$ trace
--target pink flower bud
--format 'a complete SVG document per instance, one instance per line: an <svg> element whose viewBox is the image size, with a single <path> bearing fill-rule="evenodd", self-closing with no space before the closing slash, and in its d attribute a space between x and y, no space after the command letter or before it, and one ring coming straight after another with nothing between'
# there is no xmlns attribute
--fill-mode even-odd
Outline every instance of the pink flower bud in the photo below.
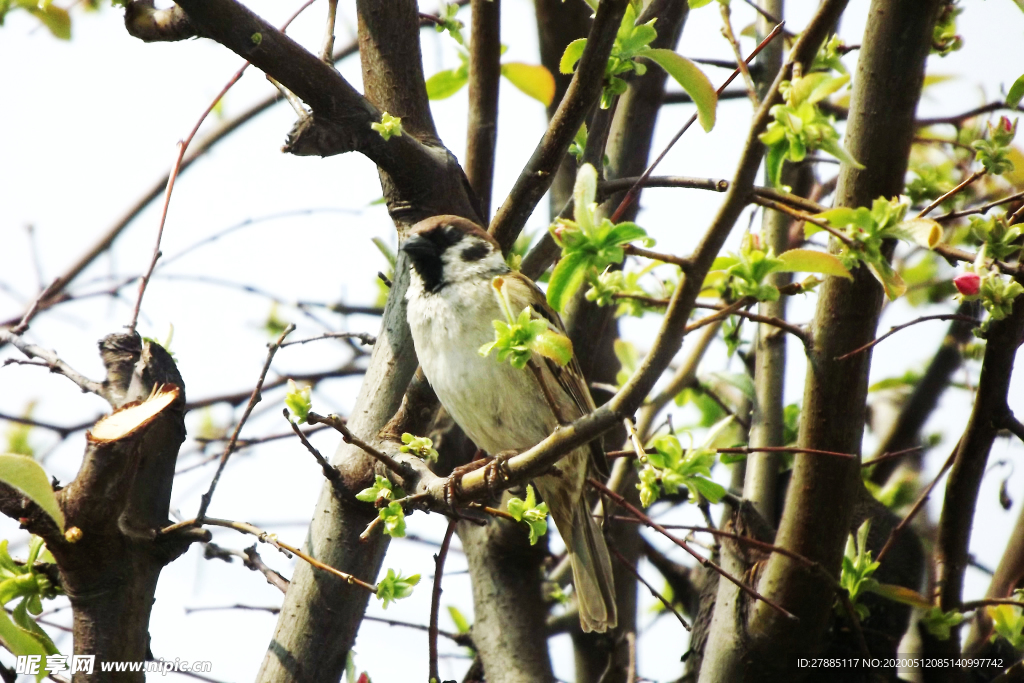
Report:
<svg viewBox="0 0 1024 683"><path fill-rule="evenodd" d="M1002 116L1000 119L1000 126L1004 131L1008 133L1013 131L1013 126L1011 122L1007 116Z"/></svg>
<svg viewBox="0 0 1024 683"><path fill-rule="evenodd" d="M978 294L980 290L981 279L980 276L972 272L967 272L953 279L953 283L960 294L966 296L973 296Z"/></svg>

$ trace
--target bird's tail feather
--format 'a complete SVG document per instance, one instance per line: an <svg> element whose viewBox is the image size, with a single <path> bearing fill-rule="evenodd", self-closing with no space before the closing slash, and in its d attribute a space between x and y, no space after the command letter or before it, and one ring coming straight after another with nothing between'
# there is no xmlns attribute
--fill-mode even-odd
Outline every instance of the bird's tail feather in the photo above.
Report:
<svg viewBox="0 0 1024 683"><path fill-rule="evenodd" d="M570 556L582 628L584 632L603 632L617 625L616 603L613 575L609 552L602 532L590 513L585 497L581 496L574 510L572 524L568 534L560 531L565 538Z"/></svg>

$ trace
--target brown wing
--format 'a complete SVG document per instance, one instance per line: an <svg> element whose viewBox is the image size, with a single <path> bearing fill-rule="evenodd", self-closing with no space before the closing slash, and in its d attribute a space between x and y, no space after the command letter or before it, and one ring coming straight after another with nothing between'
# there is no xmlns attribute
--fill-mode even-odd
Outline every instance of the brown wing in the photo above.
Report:
<svg viewBox="0 0 1024 683"><path fill-rule="evenodd" d="M528 305L532 307L536 314L543 318L562 334L567 334L559 315L547 304L545 295L529 278L517 272L512 272L504 277L507 283L510 300L514 312L524 309ZM574 355L570 362L564 366L560 366L552 360L545 358L545 364L562 389L572 400L579 412L574 419L595 410L596 406L590 393L577 359ZM607 461L599 439L590 442L589 446L593 463L596 469L603 474L608 474Z"/></svg>

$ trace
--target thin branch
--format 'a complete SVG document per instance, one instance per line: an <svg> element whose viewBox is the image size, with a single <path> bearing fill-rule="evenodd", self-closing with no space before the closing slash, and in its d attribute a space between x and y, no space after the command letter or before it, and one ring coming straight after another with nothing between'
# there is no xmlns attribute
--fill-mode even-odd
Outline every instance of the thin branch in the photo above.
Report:
<svg viewBox="0 0 1024 683"><path fill-rule="evenodd" d="M970 185L987 173L986 169L982 168L969 176L956 186L936 199L920 211L916 217L921 218L925 216L948 199L958 194Z"/></svg>
<svg viewBox="0 0 1024 683"><path fill-rule="evenodd" d="M329 332L317 336L283 343L280 348L327 339L356 339L365 346L372 347L376 342L376 337L367 333L357 332Z"/></svg>
<svg viewBox="0 0 1024 683"><path fill-rule="evenodd" d="M956 314L941 314L937 315L924 316L904 324L892 327L888 332L860 347L835 358L836 361L841 361L870 349L885 339L902 330L920 323L937 320L954 320L966 323L972 326L976 326L980 324L978 320L971 316Z"/></svg>
<svg viewBox="0 0 1024 683"><path fill-rule="evenodd" d="M758 205L773 209L780 212L802 221L808 222L826 231L841 241L848 247L854 247L854 243L852 239L840 231L835 228L827 221L800 210L794 209L780 202L765 197L756 192L752 197L752 201Z"/></svg>
<svg viewBox="0 0 1024 683"><path fill-rule="evenodd" d="M750 99L755 109L759 106L755 83L751 75L747 62L743 60L742 52L731 23L731 11L728 4L720 4L719 8L723 23L721 32L732 50L737 63L731 67L737 69L741 72Z"/></svg>
<svg viewBox="0 0 1024 683"><path fill-rule="evenodd" d="M694 113L666 146L656 159L651 163L634 186L628 191L611 217L613 223L618 222L623 214L639 193L642 181L650 177L656 167L660 163L675 144L697 119L697 113ZM747 64L753 60L770 41L780 34L784 26L784 22L780 22L759 44L746 59ZM716 94L720 95L725 89L740 73L738 67L717 90Z"/></svg>
<svg viewBox="0 0 1024 683"><path fill-rule="evenodd" d="M262 398L262 388L273 359L282 342L295 328L295 324L289 324L274 343L268 344L268 354L256 384L252 392L247 406L236 426L221 456L217 470L206 493L202 495L200 508L197 517L201 526L204 520L214 492L229 458L234 450L241 430L256 405Z"/></svg>
<svg viewBox="0 0 1024 683"><path fill-rule="evenodd" d="M291 418L288 408L283 408L283 415L288 422L293 432L300 440L306 448L314 457L322 469L325 478L333 482L339 480L341 475L338 469L332 466L309 441L295 422Z"/></svg>
<svg viewBox="0 0 1024 683"><path fill-rule="evenodd" d="M89 379L72 368L66 363L54 352L26 342L24 338L10 330L0 328L0 346L9 342L30 359L37 358L44 361L51 372L57 373L66 377L76 384L84 392L102 395L103 391L102 384Z"/></svg>
<svg viewBox="0 0 1024 683"><path fill-rule="evenodd" d="M992 208L1024 198L1024 191L1020 191L1003 198L989 202L981 206L970 209L954 212L936 217L935 220L939 222L943 222L975 214L985 214Z"/></svg>
<svg viewBox="0 0 1024 683"><path fill-rule="evenodd" d="M533 154L516 181L511 191L492 220L489 230L506 251L511 247L529 216L550 186L569 146L603 89L604 73L627 3L622 0L607 0L599 4L585 48L569 86Z"/></svg>
<svg viewBox="0 0 1024 683"><path fill-rule="evenodd" d="M402 474L408 470L400 463L354 435L349 429L343 419L336 415L323 416L311 411L307 416L307 422L312 425L319 424L326 424L340 433L346 443L353 444L395 473Z"/></svg>
<svg viewBox="0 0 1024 683"><path fill-rule="evenodd" d="M1021 423L1009 409L997 422L1000 427L1009 431L1024 443L1024 424Z"/></svg>
<svg viewBox="0 0 1024 683"><path fill-rule="evenodd" d="M456 526L456 520L449 521L439 552L435 557L435 572L432 593L428 637L429 681L440 681L438 670L438 650L437 645L439 612L440 606L441 584L444 566L453 534Z"/></svg>
<svg viewBox="0 0 1024 683"><path fill-rule="evenodd" d="M959 440L937 474L923 492L919 496L909 512L891 531L885 543L875 559L880 563L899 535L921 510L929 498L932 491L943 476L951 467L956 457L961 442Z"/></svg>
<svg viewBox="0 0 1024 683"><path fill-rule="evenodd" d="M386 624L386 625L400 627L429 632L429 626L408 622L367 615L363 617L363 621L369 621ZM472 639L469 633L454 633L446 630L438 629L438 635L448 638L457 644L466 647L473 647Z"/></svg>
<svg viewBox="0 0 1024 683"><path fill-rule="evenodd" d="M862 462L860 467L868 467L910 454L920 452L924 448L920 446L900 450L889 453L885 453L875 458Z"/></svg>
<svg viewBox="0 0 1024 683"><path fill-rule="evenodd" d="M130 323L128 327L129 333L134 333L146 289L161 254L160 248L171 197L176 179L182 167L185 153L204 121L231 88L238 82L251 63L247 60L225 85L201 115L188 135L177 143L177 152L169 174L164 196L164 201L160 216L155 245L149 266L140 280L139 290ZM316 0L308 0L300 6L282 26L280 30L284 32L297 17ZM336 0L328 0L336 5Z"/></svg>
<svg viewBox="0 0 1024 683"><path fill-rule="evenodd" d="M466 176L479 202L481 216L486 223L490 216L497 135L499 86L501 77L500 0L473 0L471 12L471 41L469 45L467 142L465 160Z"/></svg>
<svg viewBox="0 0 1024 683"><path fill-rule="evenodd" d="M631 504L624 498L593 478L588 478L588 483L599 491L611 498L614 502L628 511L645 524L663 535L677 545L682 548L703 566L714 571L724 578L735 584L738 588L752 597L763 602L791 620L798 620L796 616L762 595L753 588L747 585L724 570L717 564L695 552L687 543L671 534L662 526Z"/></svg>
<svg viewBox="0 0 1024 683"><path fill-rule="evenodd" d="M657 252L642 248L631 244L623 245L623 250L624 254L629 255L638 256L680 266L685 273L692 265L692 261L684 257L679 257L674 255Z"/></svg>
<svg viewBox="0 0 1024 683"><path fill-rule="evenodd" d="M375 586L327 565L312 557L295 547L280 541L277 536L249 523L223 519L207 517L201 520L197 517L163 528L158 532L158 536L164 536L185 529L209 525L232 529L236 531L254 536L261 542L267 543L287 554L292 554L302 559L314 567L332 574L352 585L356 585L373 593L377 590Z"/></svg>
<svg viewBox="0 0 1024 683"><path fill-rule="evenodd" d="M1005 101L996 101L975 108L962 113L950 116L922 119L915 120L915 127L921 128L935 125L948 124L959 127L965 121L983 114L990 113L1005 109L1013 111L1024 111L1022 107L1013 108L1007 107Z"/></svg>
<svg viewBox="0 0 1024 683"><path fill-rule="evenodd" d="M687 631L693 630L686 620L676 609L671 602L653 587L648 581L644 579L633 565L617 550L613 547L609 547L610 551L630 573L648 589L652 596L656 597L678 620Z"/></svg>
<svg viewBox="0 0 1024 683"><path fill-rule="evenodd" d="M3 420L55 432L61 439L65 439L71 434L91 427L102 416L98 416L94 419L77 425L63 426L8 414L0 412L0 420Z"/></svg>

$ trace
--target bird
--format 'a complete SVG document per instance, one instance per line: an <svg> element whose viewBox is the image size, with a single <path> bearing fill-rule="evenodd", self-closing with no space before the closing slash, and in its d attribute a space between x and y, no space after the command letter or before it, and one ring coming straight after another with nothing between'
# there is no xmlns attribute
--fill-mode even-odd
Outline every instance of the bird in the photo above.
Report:
<svg viewBox="0 0 1024 683"><path fill-rule="evenodd" d="M440 214L416 223L400 247L411 261L406 313L419 364L442 405L475 445L492 455L525 450L539 443L558 427L596 409L576 357L563 366L534 353L535 373L480 354L481 346L495 339L493 322L506 317L492 286L493 279L500 276L514 315L530 306L536 318L545 320L553 330L565 335L564 326L535 283L507 265L498 242L482 228L466 218ZM556 471L533 479L565 543L571 562L582 630L601 633L615 627L617 620L611 562L604 536L590 512L584 492L591 456L605 456L595 441L572 451L551 468Z"/></svg>

